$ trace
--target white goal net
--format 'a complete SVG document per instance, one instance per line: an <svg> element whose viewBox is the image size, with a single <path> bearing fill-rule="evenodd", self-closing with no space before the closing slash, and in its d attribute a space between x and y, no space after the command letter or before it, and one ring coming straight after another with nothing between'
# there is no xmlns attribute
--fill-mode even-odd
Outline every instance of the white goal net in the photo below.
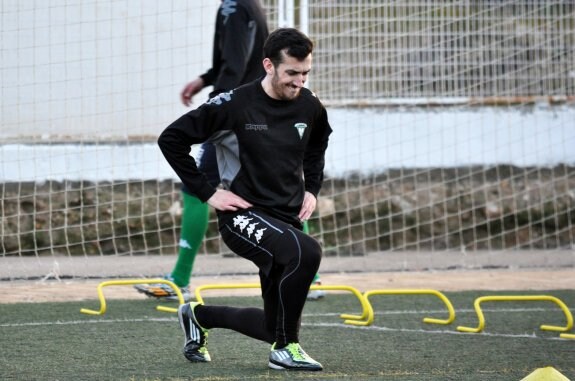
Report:
<svg viewBox="0 0 575 381"><path fill-rule="evenodd" d="M575 267L575 3L566 0L474 1L369 1L365 0L279 1L264 1L271 29L288 24L301 28L315 41L314 64L308 85L327 106L333 133L327 155L326 179L317 210L310 222L310 233L323 243L326 260L319 271L365 271L527 266ZM170 270L177 252L180 216L180 183L157 149L155 140L164 127L188 110L178 102L181 87L210 67L214 22L219 0L161 1L0 0L0 280L35 279L52 275L62 277L157 276ZM219 240L214 213L200 255L218 265L195 268L195 273L227 274L228 249ZM195 96L196 106L207 97L207 90Z"/></svg>

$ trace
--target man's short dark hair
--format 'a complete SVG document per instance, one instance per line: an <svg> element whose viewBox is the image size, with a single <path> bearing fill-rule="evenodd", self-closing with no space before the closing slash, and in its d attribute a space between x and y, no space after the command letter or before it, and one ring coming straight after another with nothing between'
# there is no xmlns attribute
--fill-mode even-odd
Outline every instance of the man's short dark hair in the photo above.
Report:
<svg viewBox="0 0 575 381"><path fill-rule="evenodd" d="M283 61L282 52L283 50L289 56L302 61L313 51L313 43L305 34L294 28L279 28L270 33L264 45L264 57L270 59L276 68Z"/></svg>

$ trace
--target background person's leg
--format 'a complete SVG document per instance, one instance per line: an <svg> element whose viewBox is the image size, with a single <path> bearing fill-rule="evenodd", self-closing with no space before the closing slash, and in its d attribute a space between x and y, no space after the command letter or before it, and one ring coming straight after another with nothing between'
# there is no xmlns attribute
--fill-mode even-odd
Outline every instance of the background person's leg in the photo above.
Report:
<svg viewBox="0 0 575 381"><path fill-rule="evenodd" d="M183 205L179 246L179 255L171 274L175 284L181 287L186 287L189 285L195 259L203 241L208 228L209 218L209 208L208 204L201 201L184 187L182 187L182 195ZM202 143L197 159L199 170L205 174L209 184L215 188L219 185L220 181L215 148L212 143Z"/></svg>
<svg viewBox="0 0 575 381"><path fill-rule="evenodd" d="M194 196L182 191L183 210L182 215L181 227L178 258L174 267L171 273L171 277L174 283L180 287L188 287L196 255L200 248L206 233L208 227L209 217L209 211L208 204L204 203Z"/></svg>
<svg viewBox="0 0 575 381"><path fill-rule="evenodd" d="M164 278L172 281L180 288L185 300L190 300L189 284L196 256L201 246L206 234L209 222L209 205L201 201L184 186L182 186L181 198L183 205L181 220L178 258L170 274ZM203 143L197 158L199 170L205 173L209 184L216 188L220 181L215 149L212 143ZM167 285L161 283L149 285L145 284L133 286L139 291L151 297L164 298L171 300L177 300L177 294Z"/></svg>
<svg viewBox="0 0 575 381"><path fill-rule="evenodd" d="M323 298L326 294L327 293L323 290L311 290L308 292L307 299L310 300L315 301L320 299ZM321 285L320 273L316 273L313 280L312 285ZM309 227L307 219L303 224L303 228L302 231L307 234L309 234Z"/></svg>

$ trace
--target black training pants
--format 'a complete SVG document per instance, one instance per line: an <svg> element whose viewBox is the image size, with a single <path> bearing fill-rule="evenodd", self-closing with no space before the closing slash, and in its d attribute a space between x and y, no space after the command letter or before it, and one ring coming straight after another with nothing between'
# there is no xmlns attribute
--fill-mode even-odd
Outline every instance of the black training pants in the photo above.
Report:
<svg viewBox="0 0 575 381"><path fill-rule="evenodd" d="M219 213L219 223L221 236L228 247L237 254L255 263L259 271L264 309L209 306L197 306L196 317L203 328L228 328L260 340L281 345L293 342L299 342L299 330L302 313L309 288L318 270L321 259L321 247L317 241L293 226L258 211L247 209L231 213Z"/></svg>

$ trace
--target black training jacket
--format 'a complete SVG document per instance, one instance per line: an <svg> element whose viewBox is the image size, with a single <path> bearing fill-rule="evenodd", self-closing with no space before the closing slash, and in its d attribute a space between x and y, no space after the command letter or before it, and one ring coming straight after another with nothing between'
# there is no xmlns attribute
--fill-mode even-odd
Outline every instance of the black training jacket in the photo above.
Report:
<svg viewBox="0 0 575 381"><path fill-rule="evenodd" d="M212 58L212 67L200 77L204 80L205 87L213 85L213 90L210 94L210 98L224 91L228 91L253 80L265 74L262 63L263 57L263 47L268 34L268 29L264 12L258 0L224 0L218 10L216 18Z"/></svg>
<svg viewBox="0 0 575 381"><path fill-rule="evenodd" d="M297 217L303 201L304 191L308 191L317 197L322 184L326 150L331 129L325 108L310 90L302 88L299 97L290 101L277 100L267 96L259 79L226 93L221 93L198 108L182 116L165 129L157 141L165 157L185 185L205 203L216 191L210 186L190 155L191 145L211 141L216 148L219 171L224 189L230 190L264 211L295 226L300 225Z"/></svg>

